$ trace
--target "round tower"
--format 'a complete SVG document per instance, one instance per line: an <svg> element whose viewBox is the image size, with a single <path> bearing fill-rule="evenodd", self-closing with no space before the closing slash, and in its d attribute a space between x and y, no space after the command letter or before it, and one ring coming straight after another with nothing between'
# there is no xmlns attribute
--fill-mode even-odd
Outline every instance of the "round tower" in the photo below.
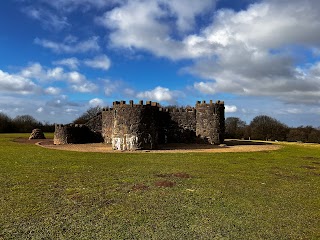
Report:
<svg viewBox="0 0 320 240"><path fill-rule="evenodd" d="M224 102L217 101L215 104L212 100L208 103L205 101L200 102L199 100L196 104L196 134L198 138L202 141L207 142L211 144L222 144L224 141Z"/></svg>

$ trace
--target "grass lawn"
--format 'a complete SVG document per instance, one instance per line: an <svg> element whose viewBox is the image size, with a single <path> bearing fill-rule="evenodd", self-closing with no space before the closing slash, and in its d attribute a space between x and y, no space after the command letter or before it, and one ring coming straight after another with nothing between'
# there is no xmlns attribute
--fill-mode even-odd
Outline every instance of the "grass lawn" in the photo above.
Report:
<svg viewBox="0 0 320 240"><path fill-rule="evenodd" d="M243 153L130 153L126 154L102 153L87 153L51 150L32 145L16 143L11 139L29 135L0 134L0 239L228 239L320 239L320 146L296 144L284 144L282 149L274 151Z"/></svg>

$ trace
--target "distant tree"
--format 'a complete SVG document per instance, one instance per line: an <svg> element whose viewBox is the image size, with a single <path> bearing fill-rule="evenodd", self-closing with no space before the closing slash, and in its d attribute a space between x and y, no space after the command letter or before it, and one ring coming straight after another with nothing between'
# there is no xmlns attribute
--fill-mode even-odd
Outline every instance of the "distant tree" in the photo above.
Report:
<svg viewBox="0 0 320 240"><path fill-rule="evenodd" d="M250 124L251 130L251 137L252 139L263 140L282 140L280 141L286 140L287 132L288 134L289 129L286 125L271 117L263 115L262 115L255 117Z"/></svg>
<svg viewBox="0 0 320 240"><path fill-rule="evenodd" d="M45 121L42 125L42 126L41 128L43 132L54 132L55 130L55 126L54 124L50 124L50 123Z"/></svg>
<svg viewBox="0 0 320 240"><path fill-rule="evenodd" d="M300 126L296 128L291 128L288 134L287 139L289 141L297 141L315 143L320 143L320 130L312 127L313 126Z"/></svg>
<svg viewBox="0 0 320 240"><path fill-rule="evenodd" d="M15 132L30 132L35 128L40 128L42 125L42 123L37 121L35 118L29 115L18 115L13 119L14 129L15 127Z"/></svg>
<svg viewBox="0 0 320 240"><path fill-rule="evenodd" d="M13 132L13 123L11 118L5 114L4 113L0 113L0 133L6 133Z"/></svg>
<svg viewBox="0 0 320 240"><path fill-rule="evenodd" d="M311 143L320 143L320 130L314 129L308 134L308 142Z"/></svg>
<svg viewBox="0 0 320 240"><path fill-rule="evenodd" d="M98 113L101 113L102 109L102 107L98 106L94 107L91 107L84 113L79 117L74 120L73 123L78 124L83 124L87 122L92 118L96 116L97 116Z"/></svg>
<svg viewBox="0 0 320 240"><path fill-rule="evenodd" d="M305 132L302 126L301 127L295 128L291 128L288 133L287 137L287 141L292 142L300 141L302 142L306 142L308 137L308 136Z"/></svg>
<svg viewBox="0 0 320 240"><path fill-rule="evenodd" d="M225 121L225 130L226 138L233 138L240 139L245 137L246 123L239 118L237 117L227 117Z"/></svg>

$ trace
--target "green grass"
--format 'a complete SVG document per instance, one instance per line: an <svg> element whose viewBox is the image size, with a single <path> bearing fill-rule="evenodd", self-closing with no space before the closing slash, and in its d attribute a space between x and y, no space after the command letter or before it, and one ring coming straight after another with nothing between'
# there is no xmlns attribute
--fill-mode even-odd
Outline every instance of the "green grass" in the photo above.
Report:
<svg viewBox="0 0 320 240"><path fill-rule="evenodd" d="M125 154L71 152L45 149L37 146L16 143L11 140L23 135L11 134L0 134L0 239L320 239L320 147L285 144L281 150L250 153L158 153L133 153ZM158 187L154 183L167 180L175 183L174 187ZM188 173L191 178L182 178L172 175L176 173Z"/></svg>

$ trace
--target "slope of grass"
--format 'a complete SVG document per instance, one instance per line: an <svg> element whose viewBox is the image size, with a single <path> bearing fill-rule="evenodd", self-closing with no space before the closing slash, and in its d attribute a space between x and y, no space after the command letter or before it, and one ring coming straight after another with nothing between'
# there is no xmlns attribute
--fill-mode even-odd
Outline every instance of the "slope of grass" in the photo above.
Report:
<svg viewBox="0 0 320 240"><path fill-rule="evenodd" d="M32 145L15 143L11 140L22 135L12 134L0 134L0 239L320 239L320 148L312 146L286 145L278 151L247 153L179 153L175 154L135 153L126 154L86 153L51 150Z"/></svg>

